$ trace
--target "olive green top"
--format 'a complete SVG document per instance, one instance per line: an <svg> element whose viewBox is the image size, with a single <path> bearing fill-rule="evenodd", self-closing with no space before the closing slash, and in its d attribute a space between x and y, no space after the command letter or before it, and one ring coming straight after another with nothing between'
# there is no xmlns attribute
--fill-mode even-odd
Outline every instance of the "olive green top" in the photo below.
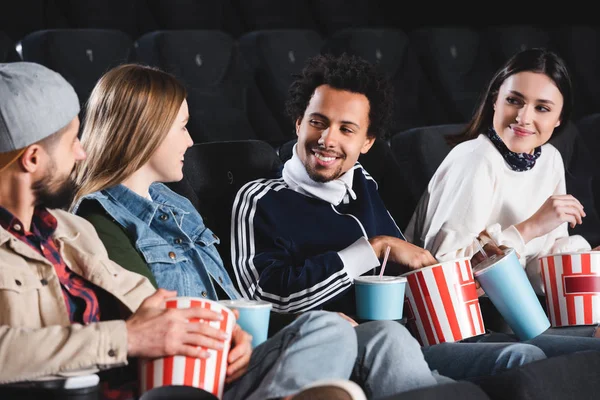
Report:
<svg viewBox="0 0 600 400"><path fill-rule="evenodd" d="M96 230L108 253L110 259L124 268L128 270L144 276L148 278L154 287L158 288L158 285L152 273L141 254L135 249L135 244L124 229L95 201L89 200L83 201L78 209L77 214L91 223Z"/></svg>

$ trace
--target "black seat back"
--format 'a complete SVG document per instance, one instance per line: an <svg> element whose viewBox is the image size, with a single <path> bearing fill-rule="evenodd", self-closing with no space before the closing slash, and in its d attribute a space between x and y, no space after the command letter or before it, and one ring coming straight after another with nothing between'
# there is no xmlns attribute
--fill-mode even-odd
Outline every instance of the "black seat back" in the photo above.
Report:
<svg viewBox="0 0 600 400"><path fill-rule="evenodd" d="M194 144L185 154L184 169L184 177L182 181L168 184L173 190L189 199L200 213L206 224L221 240L218 250L229 273L233 277L230 259L230 242L231 214L233 202L238 191L245 183L256 179L273 177L278 174L281 164L280 160L272 146L264 141L250 140Z"/></svg>
<svg viewBox="0 0 600 400"><path fill-rule="evenodd" d="M265 30L247 33L239 38L240 48L252 71L255 81L267 104L279 124L285 139L289 140L295 137L294 125L285 112L285 104L288 94L288 90L293 80L293 74L300 73L306 61L310 57L320 54L322 39L316 31L308 30Z"/></svg>
<svg viewBox="0 0 600 400"><path fill-rule="evenodd" d="M486 88L495 71L488 48L479 31L463 26L456 27L450 26L442 27L424 27L410 32L409 37L425 71L444 107L452 116L451 123L466 123L474 113L476 104L481 94Z"/></svg>
<svg viewBox="0 0 600 400"><path fill-rule="evenodd" d="M338 55L346 53L358 56L380 67L392 81L394 88L394 113L390 131L394 133L415 127L440 124L448 121L449 117L444 112L442 105L434 94L432 87L425 75L418 59L409 42L408 36L401 30L389 28L359 28L339 31L327 39L321 52Z"/></svg>
<svg viewBox="0 0 600 400"><path fill-rule="evenodd" d="M391 140L391 149L399 166L407 180L407 186L405 192L407 207L411 209L411 215L426 188L432 176L451 149L444 136L458 134L465 124L446 124L427 127L414 128L394 135Z"/></svg>
<svg viewBox="0 0 600 400"><path fill-rule="evenodd" d="M195 143L215 141L243 140L259 138L269 140L280 135L278 126L256 88L250 72L243 64L234 38L227 33L215 30L166 30L153 32L142 36L136 41L135 58L139 62L158 67L173 74L187 86L190 117L189 130Z"/></svg>
<svg viewBox="0 0 600 400"><path fill-rule="evenodd" d="M515 24L509 25L496 25L488 27L484 33L485 38L489 43L490 52L493 59L494 67L496 69L500 68L509 58L518 52L532 48L545 48L550 50L554 47L551 34L547 29L533 25Z"/></svg>
<svg viewBox="0 0 600 400"><path fill-rule="evenodd" d="M600 91L600 28L596 25L565 25L553 31L553 38L559 53L564 59L571 74L574 90L575 104L572 117L578 119L584 116L600 112L600 99L598 95Z"/></svg>
<svg viewBox="0 0 600 400"><path fill-rule="evenodd" d="M74 88L82 105L86 102L98 79L106 72L113 67L128 61L134 44L127 34L117 30L85 29L63 29L33 32L21 40L23 60L39 63L61 74Z"/></svg>

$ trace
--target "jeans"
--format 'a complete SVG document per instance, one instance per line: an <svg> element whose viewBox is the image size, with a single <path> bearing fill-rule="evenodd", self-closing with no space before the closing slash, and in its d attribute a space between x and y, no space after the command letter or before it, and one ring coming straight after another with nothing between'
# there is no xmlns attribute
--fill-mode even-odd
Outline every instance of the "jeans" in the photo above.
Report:
<svg viewBox="0 0 600 400"><path fill-rule="evenodd" d="M508 369L546 358L544 351L532 344L518 343L445 343L424 347L422 350L430 368L449 378L459 380L497 374Z"/></svg>
<svg viewBox="0 0 600 400"><path fill-rule="evenodd" d="M543 350L547 357L552 357L584 350L595 350L600 351L600 339L594 337L598 328L598 324L583 326L568 326L556 328L550 328L540 335L532 339L522 342L534 345ZM489 298L485 297L480 297L480 303L482 310L484 321L486 326L491 332L485 335L473 338L471 341L480 343L484 342L488 343L493 342L519 342L519 340L514 334L500 313L495 307ZM540 302L544 308L546 303L543 296L538 296Z"/></svg>
<svg viewBox="0 0 600 400"><path fill-rule="evenodd" d="M547 333L542 334L525 342L535 345L544 351L548 357L553 357L580 351L591 350L600 351L600 339L592 337L584 337L575 335L571 336L565 330L566 335L562 335Z"/></svg>
<svg viewBox="0 0 600 400"><path fill-rule="evenodd" d="M576 326L569 326L553 328L553 327L549 328L544 334L545 335L574 336L585 337L594 337L599 328L598 324L594 325Z"/></svg>
<svg viewBox="0 0 600 400"><path fill-rule="evenodd" d="M240 378L225 388L224 400L244 399L253 400L275 399L293 395L309 384L321 379L345 379L349 378L357 356L357 344L356 335L351 325L336 314L327 312L316 311L303 314L293 322L253 350L247 372Z"/></svg>
<svg viewBox="0 0 600 400"><path fill-rule="evenodd" d="M600 339L592 336L596 330L596 326L572 326L574 327L551 328L537 337L520 343L533 345L539 348L545 353L547 357L553 357L580 351L591 350L600 351ZM481 344L506 343L511 342L516 344L520 340L513 334L495 332L491 332L472 339L473 343Z"/></svg>
<svg viewBox="0 0 600 400"><path fill-rule="evenodd" d="M553 357L580 351L593 350L600 351L600 338L593 337L597 327L595 326L571 326L573 327L550 328L540 335L532 339L522 342L523 343L531 344L543 350L547 357ZM502 333L493 332L482 336L479 340L486 343L497 342L518 342L519 340L515 335Z"/></svg>
<svg viewBox="0 0 600 400"><path fill-rule="evenodd" d="M402 325L392 321L371 322L362 324L355 328L334 312L313 311L301 315L292 323L262 344L254 349L246 375L226 387L224 400L243 399L277 399L295 394L305 386L318 380L329 379L351 379L363 387L369 400L420 387L435 385L441 378L432 373L425 360L418 343Z"/></svg>
<svg viewBox="0 0 600 400"><path fill-rule="evenodd" d="M399 393L405 391L437 384L440 379L433 374L424 358L420 345L417 341L402 324L392 321L365 322L355 328L356 335L358 340L358 356L351 379L362 387L368 399L375 399Z"/></svg>

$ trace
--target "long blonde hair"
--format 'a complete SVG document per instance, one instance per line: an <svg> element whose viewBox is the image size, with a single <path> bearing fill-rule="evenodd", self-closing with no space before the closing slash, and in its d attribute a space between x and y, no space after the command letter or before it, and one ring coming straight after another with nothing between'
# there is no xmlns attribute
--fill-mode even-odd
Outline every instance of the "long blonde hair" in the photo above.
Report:
<svg viewBox="0 0 600 400"><path fill-rule="evenodd" d="M171 127L186 96L186 90L176 78L169 74L152 67L134 64L124 64L113 69L102 76L94 88L87 103L81 142L87 154L87 159L78 164L75 174L75 180L79 187L75 201L88 194L120 184L146 163L164 139Z"/></svg>

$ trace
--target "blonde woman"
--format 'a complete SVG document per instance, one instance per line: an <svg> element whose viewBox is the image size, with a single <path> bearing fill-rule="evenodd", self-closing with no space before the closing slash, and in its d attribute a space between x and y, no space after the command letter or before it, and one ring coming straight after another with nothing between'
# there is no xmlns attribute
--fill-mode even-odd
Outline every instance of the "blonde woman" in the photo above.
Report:
<svg viewBox="0 0 600 400"><path fill-rule="evenodd" d="M177 291L179 296L199 296L214 300L239 297L226 271L215 247L219 240L204 224L201 217L189 201L170 190L162 182L181 181L185 151L193 144L185 126L189 117L185 89L172 76L156 69L132 64L118 67L105 74L96 85L87 104L86 119L81 140L89 156L76 172L76 179L80 187L73 210L91 222L97 229L111 257L122 265L154 278L159 287ZM429 369L417 342L408 334L396 336L398 323L374 322L356 327L336 313L317 311L303 314L252 352L246 345L248 336L238 326L233 337L235 346L231 352L225 398L262 399L284 398L297 393L305 386L322 379L343 379L345 390L339 387L321 388L345 393L345 397L327 393L324 398L351 399L348 378L366 385L379 397L418 387L433 385L442 378L434 375Z"/></svg>

